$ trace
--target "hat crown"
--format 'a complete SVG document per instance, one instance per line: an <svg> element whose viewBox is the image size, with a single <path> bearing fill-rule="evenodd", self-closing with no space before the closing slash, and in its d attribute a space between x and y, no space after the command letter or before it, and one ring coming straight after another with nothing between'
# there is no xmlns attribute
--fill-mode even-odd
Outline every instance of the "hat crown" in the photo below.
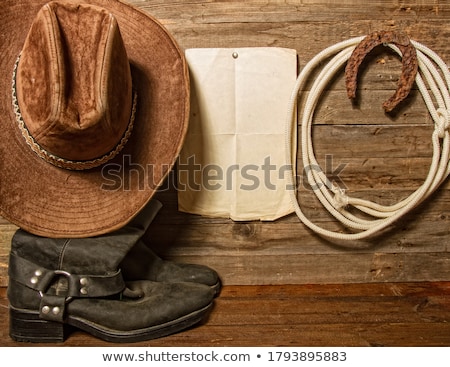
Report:
<svg viewBox="0 0 450 367"><path fill-rule="evenodd" d="M46 152L44 158L49 155L58 157L60 162L67 160L79 162L98 159L117 149L129 127L132 107L132 86L129 62L117 23L113 15L106 10L92 5L50 2L41 8L31 27L22 50L16 73L16 91L18 106L27 132L39 148Z"/></svg>

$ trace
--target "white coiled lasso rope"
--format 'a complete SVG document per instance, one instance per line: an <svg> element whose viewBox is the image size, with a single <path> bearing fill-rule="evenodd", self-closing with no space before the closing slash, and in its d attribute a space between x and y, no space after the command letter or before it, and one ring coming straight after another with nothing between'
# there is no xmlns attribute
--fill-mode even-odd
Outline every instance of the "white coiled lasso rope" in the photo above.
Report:
<svg viewBox="0 0 450 367"><path fill-rule="evenodd" d="M386 206L370 201L349 196L339 187L328 179L315 158L312 140L312 124L315 109L324 89L331 79L350 57L355 47L362 41L364 37L357 37L335 44L316 55L303 69L298 77L289 103L286 124L286 156L287 166L291 168L287 175L288 187L296 187L296 173L291 167L296 167L292 154L292 145L296 138L296 124L292 125L296 118L298 94L313 70L325 60L330 59L315 80L307 97L301 115L301 153L307 179L319 201L337 220L353 231L349 233L336 232L321 227L310 221L301 210L297 196L297 190L290 190L291 202L298 217L309 228L320 235L328 238L342 240L357 240L369 237L385 229L429 197L447 177L450 172L450 139L449 132L450 96L449 92L450 74L447 65L436 53L418 42L411 41L417 52L419 69L415 81L428 109L435 126L431 137L433 149L432 161L426 178L421 186L406 198L393 205ZM358 216L348 210L351 206L365 215ZM400 50L393 44L386 44L401 56Z"/></svg>

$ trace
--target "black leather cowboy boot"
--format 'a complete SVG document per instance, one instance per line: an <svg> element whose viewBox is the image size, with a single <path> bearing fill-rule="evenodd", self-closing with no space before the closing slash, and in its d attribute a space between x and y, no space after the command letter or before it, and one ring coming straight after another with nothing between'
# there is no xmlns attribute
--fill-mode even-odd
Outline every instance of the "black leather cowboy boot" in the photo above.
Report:
<svg viewBox="0 0 450 367"><path fill-rule="evenodd" d="M210 268L203 265L179 263L162 259L152 251L142 238L136 244L128 253L120 265L124 278L128 280L140 280L144 279L153 281L174 283L175 282L190 282L204 284L212 288L216 295L220 292L221 285L221 281L217 272ZM133 220L134 223L139 223L146 230L162 206L160 202L156 200L152 200Z"/></svg>
<svg viewBox="0 0 450 367"><path fill-rule="evenodd" d="M18 230L13 237L9 266L9 278L8 297L10 304L10 336L17 341L48 342L63 341L69 325L87 332L106 341L119 342L132 342L161 337L184 329L200 321L211 307L214 293L207 285L193 283L166 283L144 280L128 282L123 278L119 265L127 253L141 237L146 226L132 224L110 234L92 238L76 239L49 239L30 234L22 230Z"/></svg>

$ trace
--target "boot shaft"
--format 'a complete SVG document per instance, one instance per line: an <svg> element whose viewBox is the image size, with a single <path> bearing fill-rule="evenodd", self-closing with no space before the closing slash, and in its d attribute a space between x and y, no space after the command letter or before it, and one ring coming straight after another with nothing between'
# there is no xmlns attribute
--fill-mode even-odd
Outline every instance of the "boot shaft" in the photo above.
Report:
<svg viewBox="0 0 450 367"><path fill-rule="evenodd" d="M154 218L161 206L160 202L153 200L143 208L139 214L129 223L121 229L101 236L85 238L49 238L37 236L20 229L13 235L11 246L11 254L27 260L51 270L61 270L71 273L87 273L99 275L117 271L119 265L129 251L141 238Z"/></svg>

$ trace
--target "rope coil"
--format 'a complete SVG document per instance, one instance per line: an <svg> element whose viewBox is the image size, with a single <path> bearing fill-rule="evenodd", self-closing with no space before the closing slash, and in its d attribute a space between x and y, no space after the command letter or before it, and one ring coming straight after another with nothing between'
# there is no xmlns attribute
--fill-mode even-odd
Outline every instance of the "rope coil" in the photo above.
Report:
<svg viewBox="0 0 450 367"><path fill-rule="evenodd" d="M341 240L357 240L367 238L385 229L425 200L440 186L450 173L450 91L450 75L447 65L437 54L425 46L415 41L410 41L416 49L419 66L415 81L435 126L432 136L433 155L427 176L422 185L406 198L393 205L381 205L371 201L357 198L348 195L328 179L315 158L312 140L312 125L315 109L323 91L328 83L350 57L354 49L365 37L357 37L339 43L323 50L307 63L298 77L289 102L286 123L286 165L291 168L287 176L287 187L295 187L296 175L292 167L296 167L291 151L292 144L296 141L296 128L293 132L292 124L295 119L299 92L315 68L329 59L316 78L306 99L301 116L301 153L308 183L314 188L313 192L327 211L331 213L335 219L354 232L352 233L334 232L319 226L310 221L301 210L297 197L297 189L290 190L290 196L293 207L300 220L311 230L324 237ZM402 57L398 47L391 43L385 44ZM363 215L359 216L350 211L351 207ZM306 169L313 166L317 169Z"/></svg>

